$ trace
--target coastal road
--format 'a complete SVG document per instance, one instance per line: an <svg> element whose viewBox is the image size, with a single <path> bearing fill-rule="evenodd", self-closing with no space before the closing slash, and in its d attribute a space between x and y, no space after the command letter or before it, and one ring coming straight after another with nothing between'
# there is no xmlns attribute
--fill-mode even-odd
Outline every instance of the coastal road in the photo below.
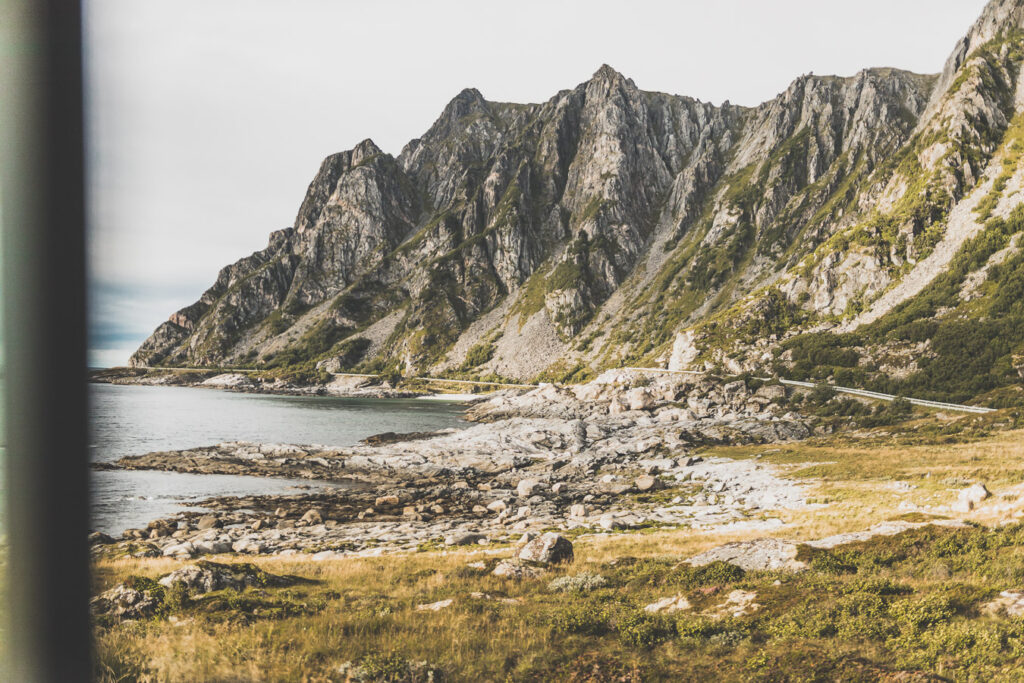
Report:
<svg viewBox="0 0 1024 683"><path fill-rule="evenodd" d="M913 405L936 409L978 414L988 414L996 411L991 408L934 401L893 395L824 383L818 383L790 380L779 378L755 378L764 381L778 381L784 385L812 389L818 386L828 386L838 393L876 400L892 401L898 398L904 398ZM418 376L411 379L427 381L480 386L489 386L519 388L536 388L538 384L522 384L452 379L423 376ZM149 369L188 372L208 372L212 370L241 373L255 373L261 371L253 369L227 368L192 368L170 367L154 367ZM619 370L639 372L701 376L709 373L699 371L673 370L657 368L624 367ZM378 378L377 374L341 373L329 373L334 376Z"/></svg>

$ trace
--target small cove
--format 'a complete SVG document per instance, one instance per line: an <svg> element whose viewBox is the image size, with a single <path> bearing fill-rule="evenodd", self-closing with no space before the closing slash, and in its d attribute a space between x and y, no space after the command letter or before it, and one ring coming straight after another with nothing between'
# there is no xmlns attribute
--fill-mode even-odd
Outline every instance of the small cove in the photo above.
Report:
<svg viewBox="0 0 1024 683"><path fill-rule="evenodd" d="M350 446L369 436L385 432L429 431L465 425L462 404L435 400L302 397L250 394L189 387L162 387L91 384L90 389L90 461L111 462L123 456L190 448L230 441ZM339 485L324 482L240 476L190 474L169 472L112 470L91 472L91 527L116 536L127 528L144 526L150 520L195 506L198 502L212 496L297 493Z"/></svg>

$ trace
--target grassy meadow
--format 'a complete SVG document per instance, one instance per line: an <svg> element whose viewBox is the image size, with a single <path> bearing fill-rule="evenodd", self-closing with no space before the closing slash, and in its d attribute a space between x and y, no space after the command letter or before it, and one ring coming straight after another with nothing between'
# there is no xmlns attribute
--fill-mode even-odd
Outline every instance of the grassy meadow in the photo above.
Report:
<svg viewBox="0 0 1024 683"><path fill-rule="evenodd" d="M1004 591L1024 588L1024 527L1016 523L1024 500L1024 431L1001 431L955 443L939 438L918 438L903 434L823 437L789 445L711 448L703 455L761 459L806 484L811 507L772 513L788 523L772 533L723 534L684 530L591 534L575 537L576 561L535 579L517 581L491 576L488 570L512 549L497 547L321 561L304 556L250 559L262 569L303 579L291 587L220 591L195 599L168 589L158 616L136 622L96 623L96 674L101 681L610 681L1021 680L1024 657L1024 620L985 608ZM680 560L724 542L767 534L800 541L863 529L892 518L919 521L948 516L967 519L972 525L961 529L927 527L827 550L800 549L806 572L746 572L721 562L695 569ZM93 578L97 592L135 577L155 578L182 565L174 559L110 559L97 559ZM968 514L947 511L958 490L975 481L985 481L994 496ZM685 597L691 608L670 614L648 614L643 607L665 597ZM745 594L757 606L727 615L732 597ZM433 612L416 607L450 599L454 602Z"/></svg>

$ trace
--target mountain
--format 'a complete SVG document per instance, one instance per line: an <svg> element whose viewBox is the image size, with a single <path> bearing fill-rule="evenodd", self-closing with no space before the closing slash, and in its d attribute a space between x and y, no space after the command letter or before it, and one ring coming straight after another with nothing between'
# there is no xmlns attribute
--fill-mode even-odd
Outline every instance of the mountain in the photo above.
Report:
<svg viewBox="0 0 1024 683"><path fill-rule="evenodd" d="M1019 380L1014 359L1024 355L1024 328L1006 291L1023 271L1018 246L1024 96L1018 72L1024 55L1024 0L994 0L954 50L940 75L920 75L894 69L867 69L851 77L804 75L771 101L749 108L648 91L605 64L587 81L540 104L490 103L475 88L459 92L428 131L393 158L369 140L324 160L291 227L272 233L267 248L224 268L198 302L173 314L132 356L132 365L250 366L307 380L328 369L571 381L617 364L656 364L825 379L967 399Z"/></svg>

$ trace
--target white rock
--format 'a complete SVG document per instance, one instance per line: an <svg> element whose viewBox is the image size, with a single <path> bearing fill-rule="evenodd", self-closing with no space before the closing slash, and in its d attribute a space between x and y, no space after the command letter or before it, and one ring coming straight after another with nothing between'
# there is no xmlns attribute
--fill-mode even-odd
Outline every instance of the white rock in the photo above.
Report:
<svg viewBox="0 0 1024 683"><path fill-rule="evenodd" d="M507 578L517 579L533 578L541 574L541 570L515 562L511 560L504 560L498 564L492 572L492 575Z"/></svg>
<svg viewBox="0 0 1024 683"><path fill-rule="evenodd" d="M629 409L637 411L646 410L653 408L655 404L655 400L648 389L643 387L639 387L627 391L624 396L625 402Z"/></svg>
<svg viewBox="0 0 1024 683"><path fill-rule="evenodd" d="M163 555L169 557L174 556L187 557L191 558L196 552L196 547L190 542L184 542L184 543L166 546L163 550Z"/></svg>
<svg viewBox="0 0 1024 683"><path fill-rule="evenodd" d="M967 501L974 505L980 503L989 498L991 494L983 483L977 483L969 487L960 491L958 498L959 502Z"/></svg>
<svg viewBox="0 0 1024 683"><path fill-rule="evenodd" d="M336 558L339 554L334 551L330 550L326 550L313 554L311 557L312 560L319 561Z"/></svg>
<svg viewBox="0 0 1024 683"><path fill-rule="evenodd" d="M521 497L527 498L531 496L536 488L541 484L537 479L523 479L517 485L517 494Z"/></svg>
<svg viewBox="0 0 1024 683"><path fill-rule="evenodd" d="M685 596L671 596L659 600L644 607L644 611L650 613L670 613L687 610L689 610L693 607Z"/></svg>
<svg viewBox="0 0 1024 683"><path fill-rule="evenodd" d="M558 533L548 532L529 542L523 547L518 556L520 560L544 564L556 564L566 562L572 562L574 556L573 545L568 539Z"/></svg>
<svg viewBox="0 0 1024 683"><path fill-rule="evenodd" d="M455 600L450 598L433 603L416 605L415 609L417 611L430 611L437 612L452 605Z"/></svg>

